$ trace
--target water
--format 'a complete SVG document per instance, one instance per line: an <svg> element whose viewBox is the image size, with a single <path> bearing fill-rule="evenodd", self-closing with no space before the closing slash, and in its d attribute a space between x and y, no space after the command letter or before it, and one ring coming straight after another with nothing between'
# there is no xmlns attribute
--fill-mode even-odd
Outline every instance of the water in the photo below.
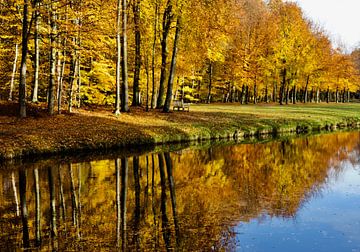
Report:
<svg viewBox="0 0 360 252"><path fill-rule="evenodd" d="M307 137L254 144L242 144L230 146L197 147L170 153L149 153L145 155L93 160L81 158L88 161L45 160L17 165L12 165L0 171L0 250L15 250L26 247L39 247L43 250L102 251L127 250L146 251L325 251L360 251L360 132L349 132Z"/></svg>

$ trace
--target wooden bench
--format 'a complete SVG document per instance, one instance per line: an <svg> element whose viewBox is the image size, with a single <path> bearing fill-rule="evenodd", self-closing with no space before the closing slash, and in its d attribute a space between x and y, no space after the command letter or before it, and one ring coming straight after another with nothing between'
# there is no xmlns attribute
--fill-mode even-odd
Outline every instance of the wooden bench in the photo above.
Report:
<svg viewBox="0 0 360 252"><path fill-rule="evenodd" d="M183 100L174 100L173 103L173 109L174 111L177 107L178 111L180 111L182 109L184 112L186 108L189 113L190 105L190 103L184 103Z"/></svg>

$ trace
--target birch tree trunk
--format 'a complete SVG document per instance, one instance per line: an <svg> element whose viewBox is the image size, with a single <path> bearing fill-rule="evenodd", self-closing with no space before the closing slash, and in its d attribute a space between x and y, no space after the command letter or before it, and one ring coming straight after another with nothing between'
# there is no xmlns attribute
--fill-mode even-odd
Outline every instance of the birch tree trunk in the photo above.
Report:
<svg viewBox="0 0 360 252"><path fill-rule="evenodd" d="M115 109L114 114L116 115L120 115L120 78L121 58L121 0L118 0L117 5L117 14L116 25L117 23L116 30L116 39L117 53L116 72L116 92L115 105Z"/></svg>
<svg viewBox="0 0 360 252"><path fill-rule="evenodd" d="M15 49L15 56L13 66L12 76L10 86L9 96L8 100L10 101L13 100L13 96L12 93L13 95L14 84L16 72L17 67L18 51L18 44L16 44Z"/></svg>
<svg viewBox="0 0 360 252"><path fill-rule="evenodd" d="M22 52L20 69L20 73L19 94L19 114L21 118L25 118L26 116L26 74L27 66L26 62L28 51L28 6L29 0L24 0L23 18L22 27Z"/></svg>
<svg viewBox="0 0 360 252"><path fill-rule="evenodd" d="M54 93L55 91L56 63L56 18L54 2L53 0L51 3L51 16L50 27L51 31L50 36L50 74L48 92L48 113L51 115L55 114L54 113L54 103L55 97Z"/></svg>
<svg viewBox="0 0 360 252"><path fill-rule="evenodd" d="M155 63L156 45L157 33L158 17L158 13L159 5L157 0L155 2L155 12L154 29L153 45L152 50L152 67L151 65L152 71L152 90L151 105L151 109L154 109L156 106L156 100L155 81Z"/></svg>
<svg viewBox="0 0 360 252"><path fill-rule="evenodd" d="M40 15L39 8L40 2L36 2L35 20L35 24L34 43L34 47L35 53L34 51L35 56L34 63L34 83L32 95L32 101L33 103L38 102L38 97L39 77L39 63L40 59L39 38L39 29Z"/></svg>
<svg viewBox="0 0 360 252"><path fill-rule="evenodd" d="M121 92L121 111L123 112L127 112L129 111L128 102L128 70L127 49L127 0L122 0L122 34L121 55L122 55L121 62L122 81Z"/></svg>

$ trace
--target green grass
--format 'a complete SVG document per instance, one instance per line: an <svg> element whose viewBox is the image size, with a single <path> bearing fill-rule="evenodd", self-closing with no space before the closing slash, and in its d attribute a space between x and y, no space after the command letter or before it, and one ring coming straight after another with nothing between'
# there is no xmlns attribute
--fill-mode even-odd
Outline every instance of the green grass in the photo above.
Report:
<svg viewBox="0 0 360 252"><path fill-rule="evenodd" d="M24 120L20 120L14 116L0 115L0 140L2 144L0 148L0 159L69 152L110 149L141 145L153 145L167 143L176 143L202 139L240 138L265 134L300 133L325 130L333 130L337 128L356 128L360 122L360 104L354 103L352 104L318 104L281 106L277 105L245 105L233 104L191 105L190 112L182 112L162 113L158 111L152 111L147 113L142 109L134 109L129 113L124 113L117 117L111 113L112 108L104 109L96 109L91 112L84 110L78 110L73 114L61 115L52 117L35 115ZM0 103L0 108L5 105Z"/></svg>

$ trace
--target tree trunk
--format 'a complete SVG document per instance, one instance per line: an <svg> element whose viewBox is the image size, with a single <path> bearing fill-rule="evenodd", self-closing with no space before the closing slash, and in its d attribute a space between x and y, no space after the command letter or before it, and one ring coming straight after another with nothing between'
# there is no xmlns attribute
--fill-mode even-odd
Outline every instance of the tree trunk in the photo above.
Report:
<svg viewBox="0 0 360 252"><path fill-rule="evenodd" d="M54 112L55 87L56 63L56 20L54 3L52 0L51 5L51 13L50 30L51 28L50 35L50 73L49 78L48 97L48 113L53 116Z"/></svg>
<svg viewBox="0 0 360 252"><path fill-rule="evenodd" d="M310 76L307 76L307 78L304 94L304 103L307 103L308 101L308 87Z"/></svg>
<svg viewBox="0 0 360 252"><path fill-rule="evenodd" d="M171 0L168 0L167 3L166 8L164 12L163 19L163 24L162 22L163 30L161 44L162 52L161 54L162 60L159 90L159 94L157 102L157 108L162 108L164 104L164 100L165 86L164 88L167 73L166 70L167 65L168 49L167 44L168 36L170 31L172 18L172 5Z"/></svg>
<svg viewBox="0 0 360 252"><path fill-rule="evenodd" d="M283 102L285 93L286 79L287 70L285 67L283 70L283 77L280 89L280 105L283 105Z"/></svg>
<svg viewBox="0 0 360 252"><path fill-rule="evenodd" d="M286 92L285 101L287 106L289 103L290 94L289 96L290 93L290 90L289 85L287 85Z"/></svg>
<svg viewBox="0 0 360 252"><path fill-rule="evenodd" d="M269 99L268 88L268 84L266 81L265 92L265 102L268 103L269 103Z"/></svg>
<svg viewBox="0 0 360 252"><path fill-rule="evenodd" d="M293 89L293 104L296 104L297 102L297 89L296 84Z"/></svg>
<svg viewBox="0 0 360 252"><path fill-rule="evenodd" d="M273 89L273 102L276 103L277 101L277 86L276 82L274 82Z"/></svg>
<svg viewBox="0 0 360 252"><path fill-rule="evenodd" d="M117 25L116 30L117 28L116 37L117 54L116 71L116 90L115 107L114 114L116 115L120 115L120 87L121 83L120 79L121 59L121 0L118 0L117 5L117 16L116 23Z"/></svg>
<svg viewBox="0 0 360 252"><path fill-rule="evenodd" d="M74 83L76 79L77 73L77 59L76 52L77 51L73 52L71 64L70 69L69 93L68 100L68 110L70 113L72 112L73 96ZM75 39L74 40L75 42Z"/></svg>
<svg viewBox="0 0 360 252"><path fill-rule="evenodd" d="M207 103L209 104L211 103L212 95L211 97L212 83L212 78L213 68L212 63L210 60L209 67L209 83L208 88Z"/></svg>
<svg viewBox="0 0 360 252"><path fill-rule="evenodd" d="M336 98L335 99L337 104L339 101L339 95L338 86L336 89Z"/></svg>
<svg viewBox="0 0 360 252"><path fill-rule="evenodd" d="M172 58L170 69L168 84L167 92L166 96L165 103L163 110L163 112L170 112L171 100L172 102L173 84L175 75L178 47L180 36L182 21L182 16L181 9L178 15L177 19L175 36L173 49Z"/></svg>
<svg viewBox="0 0 360 252"><path fill-rule="evenodd" d="M136 0L134 1L133 10L134 14L135 36L135 60L134 73L133 94L132 106L138 106L141 104L140 97L140 80L141 58L141 43L140 22L140 5L141 1L140 0Z"/></svg>
<svg viewBox="0 0 360 252"><path fill-rule="evenodd" d="M13 65L13 69L12 74L10 86L9 96L8 100L11 101L13 99L13 95L11 94L13 94L14 84L16 72L17 67L18 51L18 44L16 44L15 49L15 56Z"/></svg>
<svg viewBox="0 0 360 252"><path fill-rule="evenodd" d="M154 109L156 106L156 99L155 80L155 61L156 47L157 33L158 15L158 10L159 8L158 1L155 1L155 17L153 29L154 29L154 33L152 49L152 67L151 65L152 71L152 90L151 105L151 109Z"/></svg>
<svg viewBox="0 0 360 252"><path fill-rule="evenodd" d="M150 78L149 67L148 56L144 56L146 57L145 62L146 60L145 64L146 78L146 112L150 111L149 110L149 90L150 92L149 88Z"/></svg>
<svg viewBox="0 0 360 252"><path fill-rule="evenodd" d="M330 89L328 85L328 87L326 96L326 100L328 104L330 100Z"/></svg>
<svg viewBox="0 0 360 252"><path fill-rule="evenodd" d="M77 68L78 68L77 71L77 108L80 108L81 104L81 84L82 86L81 77L81 56L80 51L78 48L77 59L77 63L78 61ZM81 26L82 25L78 24L79 28L78 32L77 45L79 49L81 46L81 37L80 28ZM79 23L82 21L78 20Z"/></svg>
<svg viewBox="0 0 360 252"><path fill-rule="evenodd" d="M39 77L39 63L40 59L39 38L39 29L40 13L39 11L40 1L37 1L36 4L35 9L36 7L35 14L35 24L34 43L34 47L35 53L34 51L35 56L34 61L34 85L32 95L32 102L34 102L34 103L38 101L38 97Z"/></svg>
<svg viewBox="0 0 360 252"><path fill-rule="evenodd" d="M122 33L121 56L122 54L121 63L122 80L121 93L121 111L123 112L127 112L129 111L128 102L128 69L127 48L127 0L122 0Z"/></svg>
<svg viewBox="0 0 360 252"><path fill-rule="evenodd" d="M245 88L246 90L244 83L242 86L241 96L240 103L243 104L244 104L245 96Z"/></svg>
<svg viewBox="0 0 360 252"><path fill-rule="evenodd" d="M250 96L249 87L250 86L246 85L245 94L245 104L249 104L250 100Z"/></svg>
<svg viewBox="0 0 360 252"><path fill-rule="evenodd" d="M21 118L27 117L26 116L26 74L27 66L26 62L28 50L28 34L29 36L28 29L28 4L29 0L24 0L23 18L22 25L22 52L20 69L20 73L19 94L19 114Z"/></svg>
<svg viewBox="0 0 360 252"><path fill-rule="evenodd" d="M316 93L316 103L320 103L320 90L321 89L317 88Z"/></svg>
<svg viewBox="0 0 360 252"><path fill-rule="evenodd" d="M253 99L254 104L257 104L257 86L255 82L254 87L254 101Z"/></svg>

